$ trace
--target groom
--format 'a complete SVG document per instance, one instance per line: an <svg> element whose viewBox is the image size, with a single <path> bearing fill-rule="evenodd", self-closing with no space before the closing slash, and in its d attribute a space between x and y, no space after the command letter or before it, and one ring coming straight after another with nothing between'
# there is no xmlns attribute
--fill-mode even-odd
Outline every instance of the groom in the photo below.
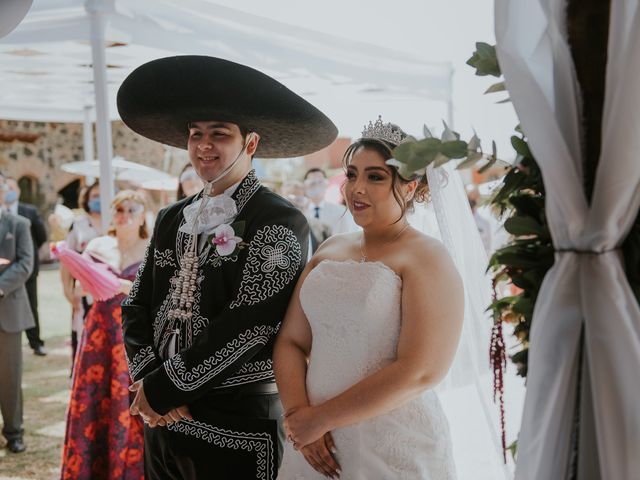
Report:
<svg viewBox="0 0 640 480"><path fill-rule="evenodd" d="M317 109L273 79L251 68L213 57L185 56L155 60L136 69L124 82L118 93L118 108L123 121L136 132L151 139L187 150L193 167L207 185L202 193L166 207L157 216L154 233L129 295L122 305L124 339L135 398L130 410L145 420L145 465L146 479L275 478L282 453L283 434L280 416L282 412L272 370L272 346L296 282L306 262L309 230L305 218L295 207L260 184L251 165L253 154L263 157L301 156L318 150L332 142L336 135L335 125Z"/></svg>

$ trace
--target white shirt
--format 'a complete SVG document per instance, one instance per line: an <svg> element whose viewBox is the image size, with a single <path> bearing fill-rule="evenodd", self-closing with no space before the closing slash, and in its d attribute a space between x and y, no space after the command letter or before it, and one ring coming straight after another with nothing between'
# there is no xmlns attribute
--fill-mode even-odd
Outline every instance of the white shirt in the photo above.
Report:
<svg viewBox="0 0 640 480"><path fill-rule="evenodd" d="M326 223L329 227L332 235L335 234L352 232L356 231L358 227L353 220L352 215L345 206L322 201L318 206L311 201L305 213L308 218L318 218L321 222ZM316 217L316 208L318 213Z"/></svg>

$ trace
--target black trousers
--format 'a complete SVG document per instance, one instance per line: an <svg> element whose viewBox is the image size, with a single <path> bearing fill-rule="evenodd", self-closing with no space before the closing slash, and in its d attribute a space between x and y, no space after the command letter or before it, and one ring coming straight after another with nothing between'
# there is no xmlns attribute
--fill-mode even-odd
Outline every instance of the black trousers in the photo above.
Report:
<svg viewBox="0 0 640 480"><path fill-rule="evenodd" d="M35 326L25 331L31 348L34 349L39 346L43 346L44 342L40 337L40 331L38 309L37 286L37 275L33 275L26 281L25 285L27 292L30 306L35 322Z"/></svg>
<svg viewBox="0 0 640 480"><path fill-rule="evenodd" d="M202 399L189 407L194 421L182 421L167 427L148 428L145 424L145 480L210 480L214 479L253 480L275 480L282 457L284 438L284 431L282 427L282 408L278 394L264 395L251 395L240 392Z"/></svg>

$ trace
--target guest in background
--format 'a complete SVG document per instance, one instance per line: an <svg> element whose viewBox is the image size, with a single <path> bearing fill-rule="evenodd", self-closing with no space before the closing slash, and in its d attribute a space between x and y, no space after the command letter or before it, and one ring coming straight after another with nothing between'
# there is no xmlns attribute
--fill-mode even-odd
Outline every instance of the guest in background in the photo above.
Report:
<svg viewBox="0 0 640 480"><path fill-rule="evenodd" d="M99 183L96 182L80 192L79 203L82 209L80 215L75 218L66 239L67 245L76 251L82 253L90 241L100 235L102 231L100 205ZM76 282L66 269L62 265L60 269L65 298L69 301L72 307L72 330L71 334L72 354L72 371L78 342L86 315L92 302L91 298L82 295L76 288Z"/></svg>
<svg viewBox="0 0 640 480"><path fill-rule="evenodd" d="M310 222L313 218L324 223L328 226L329 236L336 234L356 231L358 227L355 224L351 215L344 205L339 205L325 201L325 196L329 183L325 172L319 168L311 168L305 173L304 180L305 193L309 201L308 205L304 213ZM318 238L320 244L324 239Z"/></svg>
<svg viewBox="0 0 640 480"><path fill-rule="evenodd" d="M480 194L476 185L468 185L466 188L467 192L467 196L473 216L486 252L491 255L492 249L492 230L490 222L478 211L478 203L480 199Z"/></svg>
<svg viewBox="0 0 640 480"><path fill-rule="evenodd" d="M36 356L45 356L44 342L41 338L38 310L37 279L39 272L39 249L47 241L47 234L44 222L36 207L30 204L19 201L21 191L17 182L14 178L6 177L6 184L7 188L4 198L4 203L7 210L14 215L18 215L31 221L30 231L32 239L34 252L34 262L33 271L25 285L27 292L30 306L35 322L35 326L25 331L31 348Z"/></svg>
<svg viewBox="0 0 640 480"><path fill-rule="evenodd" d="M0 209L0 283L0 409L3 420L2 434L7 440L6 448L13 453L21 453L26 449L23 440L22 360L22 352L21 343L22 331L35 326L25 287L25 283L31 274L33 267L33 249L28 220ZM5 178L0 173L0 204L3 203L6 190Z"/></svg>
<svg viewBox="0 0 640 480"><path fill-rule="evenodd" d="M280 192L282 196L288 200L302 212L306 214L309 204L309 200L305 194L305 188L303 183L299 181L286 181L281 187ZM314 217L307 218L310 228L310 252L314 252L321 243L331 235L331 230L329 225Z"/></svg>
<svg viewBox="0 0 640 480"><path fill-rule="evenodd" d="M202 181L190 163L188 163L182 170L179 177L179 183L177 193L177 201L181 200L188 197L196 194L201 191L204 186Z"/></svg>
<svg viewBox="0 0 640 480"><path fill-rule="evenodd" d="M129 292L147 245L149 233L145 218L146 208L145 199L137 192L123 190L117 194L112 203L112 224L107 235L95 238L89 242L84 252L105 263L122 280L120 293L108 300L95 302L88 313L79 346L73 373L73 383L68 414L63 456L62 479L84 480L95 479L144 480L143 461L143 423L140 417L132 417L129 413L131 395L128 389L131 383L129 376L122 335L121 302Z"/></svg>

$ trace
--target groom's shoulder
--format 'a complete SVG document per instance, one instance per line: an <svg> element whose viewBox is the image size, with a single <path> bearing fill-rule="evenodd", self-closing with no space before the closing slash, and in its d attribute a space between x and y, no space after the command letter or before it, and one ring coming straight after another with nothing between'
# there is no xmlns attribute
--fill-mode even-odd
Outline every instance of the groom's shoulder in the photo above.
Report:
<svg viewBox="0 0 640 480"><path fill-rule="evenodd" d="M305 224L307 223L306 218L302 212L289 201L278 194L265 187L261 187L256 193L247 207L253 212L253 216L259 221L267 221L271 220Z"/></svg>

